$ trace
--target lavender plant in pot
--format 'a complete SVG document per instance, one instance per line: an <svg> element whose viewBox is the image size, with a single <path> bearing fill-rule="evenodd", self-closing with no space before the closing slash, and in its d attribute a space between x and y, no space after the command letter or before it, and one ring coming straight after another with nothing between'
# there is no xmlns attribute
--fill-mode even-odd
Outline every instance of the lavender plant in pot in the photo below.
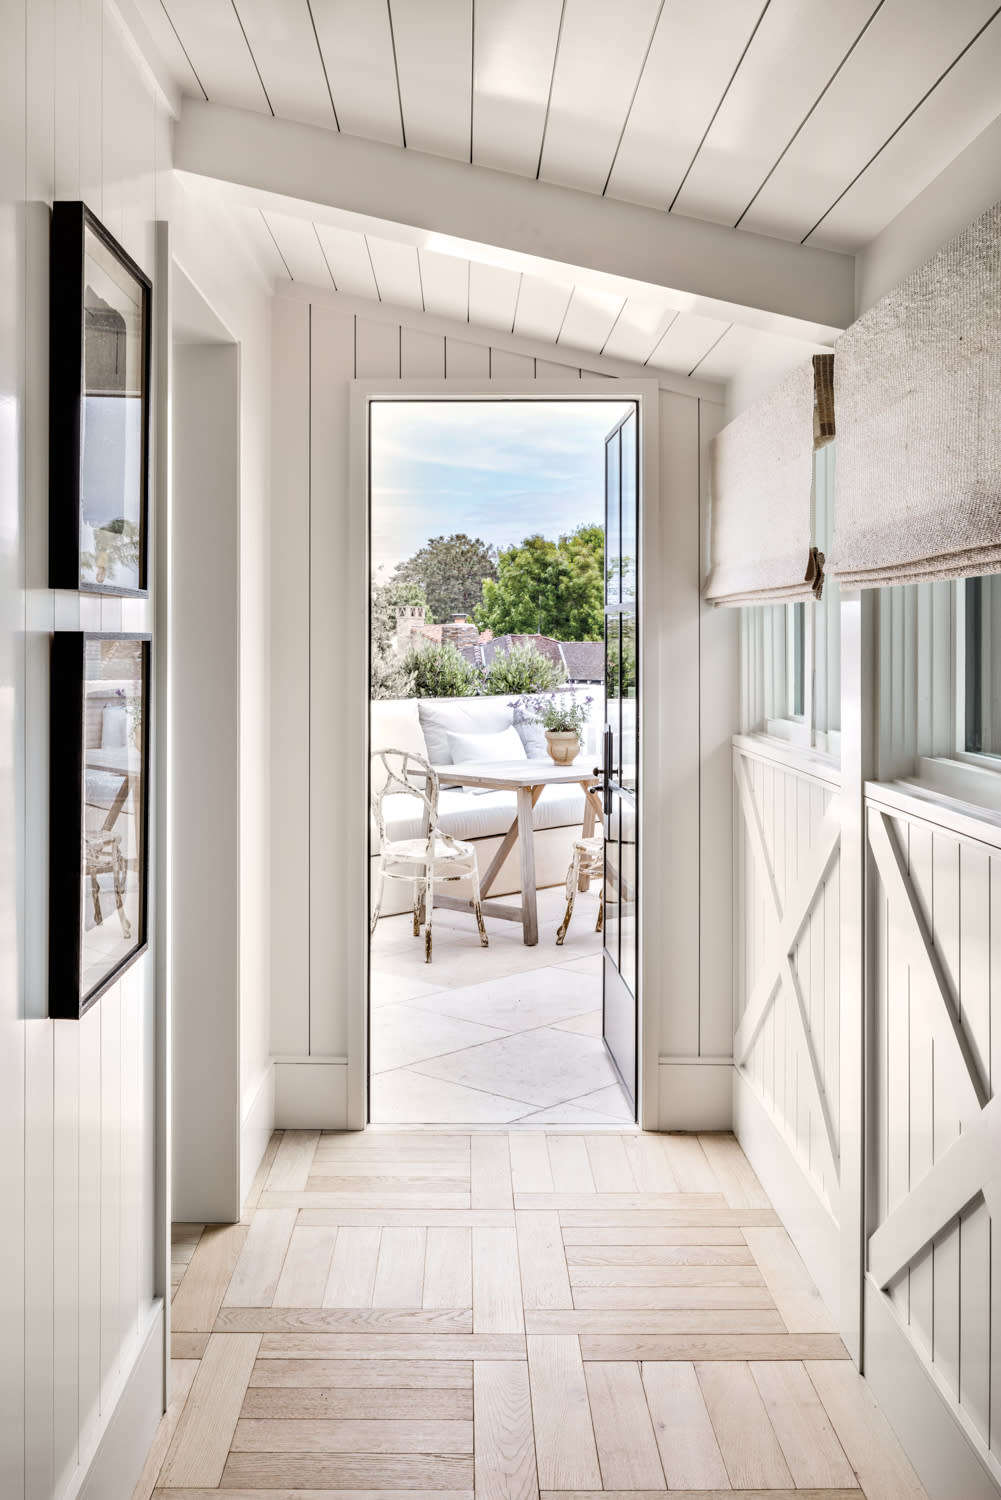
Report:
<svg viewBox="0 0 1001 1500"><path fill-rule="evenodd" d="M544 729L548 753L556 764L569 765L578 757L582 747L582 730L589 717L589 710L593 699L590 695L581 703L572 694L552 693L521 698L521 704Z"/></svg>

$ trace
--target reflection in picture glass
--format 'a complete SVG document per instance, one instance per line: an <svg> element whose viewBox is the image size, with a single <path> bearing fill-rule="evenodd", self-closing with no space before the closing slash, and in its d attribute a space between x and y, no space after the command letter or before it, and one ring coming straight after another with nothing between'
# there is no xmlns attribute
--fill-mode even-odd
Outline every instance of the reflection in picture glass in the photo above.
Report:
<svg viewBox="0 0 1001 1500"><path fill-rule="evenodd" d="M80 545L82 582L133 590L141 588L140 566L143 460L142 427L142 385L144 368L142 287L88 226L85 236L84 275L84 390L81 438Z"/></svg>
<svg viewBox="0 0 1001 1500"><path fill-rule="evenodd" d="M145 942L143 890L144 729L145 701L144 644L140 639L86 638L84 649L83 788L83 850L80 977L81 1000Z"/></svg>

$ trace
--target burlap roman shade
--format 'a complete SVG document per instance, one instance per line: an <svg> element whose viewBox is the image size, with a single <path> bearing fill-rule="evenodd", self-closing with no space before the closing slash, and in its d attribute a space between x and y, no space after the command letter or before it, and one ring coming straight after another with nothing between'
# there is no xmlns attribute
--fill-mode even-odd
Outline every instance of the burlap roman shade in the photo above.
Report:
<svg viewBox="0 0 1001 1500"><path fill-rule="evenodd" d="M821 596L823 557L813 545L811 505L814 449L833 437L833 415L829 399L832 355L799 366L774 389L723 429L711 446L711 482L710 568L703 596L713 603L727 605L774 602Z"/></svg>
<svg viewBox="0 0 1001 1500"><path fill-rule="evenodd" d="M836 343L835 393L838 429L838 462L833 549L827 568L845 588L862 588L1001 571L1001 206L1000 202L853 324Z"/></svg>

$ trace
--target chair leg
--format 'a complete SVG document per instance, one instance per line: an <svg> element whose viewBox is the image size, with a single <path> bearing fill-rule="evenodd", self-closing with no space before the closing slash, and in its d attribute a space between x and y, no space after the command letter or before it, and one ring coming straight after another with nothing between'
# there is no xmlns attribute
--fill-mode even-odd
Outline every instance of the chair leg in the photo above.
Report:
<svg viewBox="0 0 1001 1500"><path fill-rule="evenodd" d="M424 881L415 881L414 887L413 910L413 936L418 938L423 917Z"/></svg>
<svg viewBox="0 0 1001 1500"><path fill-rule="evenodd" d="M91 874L91 888L93 907L93 912L95 925L101 925L103 921L100 903L99 883L96 875Z"/></svg>
<svg viewBox="0 0 1001 1500"><path fill-rule="evenodd" d="M130 940L132 935L131 925L125 911L123 897L127 876L124 857L119 857L115 862L113 881L116 901L116 905L124 940Z"/></svg>
<svg viewBox="0 0 1001 1500"><path fill-rule="evenodd" d="M604 885L602 879L602 887L599 896L599 901L598 914L595 929L595 933L601 933L603 928L604 902Z"/></svg>
<svg viewBox="0 0 1001 1500"><path fill-rule="evenodd" d="M488 947L488 938L483 919L479 878L478 871L478 866L474 863L471 873L472 896L473 908L476 919L480 937L481 946Z"/></svg>
<svg viewBox="0 0 1001 1500"><path fill-rule="evenodd" d="M433 880L429 877L423 890L425 922L425 963L430 964L432 960L432 922L433 900Z"/></svg>
<svg viewBox="0 0 1001 1500"><path fill-rule="evenodd" d="M568 873L566 885L568 901L566 911L563 921L557 932L556 939L556 945L562 946L572 917L578 885L580 878L581 855L579 850L575 849L570 869Z"/></svg>
<svg viewBox="0 0 1001 1500"><path fill-rule="evenodd" d="M380 916L383 893L384 878L380 867L377 878L375 898L372 907L370 919L370 936L374 933Z"/></svg>

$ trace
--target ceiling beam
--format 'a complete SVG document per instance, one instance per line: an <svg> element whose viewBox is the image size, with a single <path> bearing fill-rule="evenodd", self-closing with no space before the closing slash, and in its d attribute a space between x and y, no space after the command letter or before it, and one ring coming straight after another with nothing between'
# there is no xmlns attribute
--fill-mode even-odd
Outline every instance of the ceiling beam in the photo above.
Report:
<svg viewBox="0 0 1001 1500"><path fill-rule="evenodd" d="M246 111L185 99L175 132L174 164L177 169L280 197L574 267L582 266L700 299L706 299L836 329L845 328L854 318L854 257L600 197L596 195Z"/></svg>

